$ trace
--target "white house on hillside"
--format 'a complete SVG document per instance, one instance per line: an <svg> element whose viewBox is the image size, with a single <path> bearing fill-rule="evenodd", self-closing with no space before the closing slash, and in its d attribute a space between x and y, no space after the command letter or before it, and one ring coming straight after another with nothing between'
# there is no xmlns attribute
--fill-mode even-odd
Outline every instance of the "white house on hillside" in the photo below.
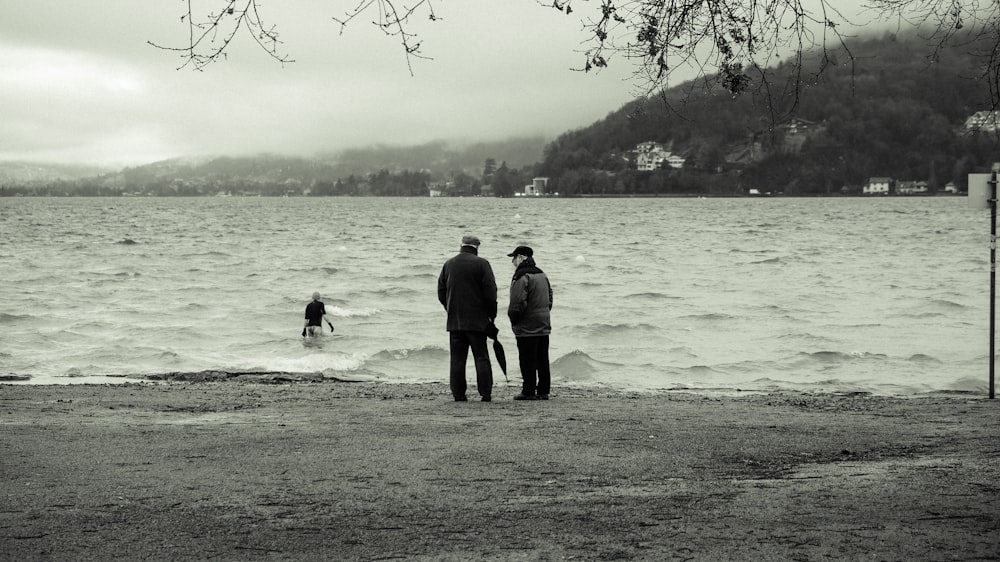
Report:
<svg viewBox="0 0 1000 562"><path fill-rule="evenodd" d="M867 184L863 186L862 193L865 195L888 195L890 190L891 179L887 177L871 177Z"/></svg>
<svg viewBox="0 0 1000 562"><path fill-rule="evenodd" d="M636 168L641 171L651 171L660 168L665 159L661 152L641 152L637 155L636 162Z"/></svg>
<svg viewBox="0 0 1000 562"><path fill-rule="evenodd" d="M996 110L991 111L980 111L967 118L964 124L964 128L968 131L974 131L997 132L1000 128L1000 113Z"/></svg>
<svg viewBox="0 0 1000 562"><path fill-rule="evenodd" d="M662 144L650 141L646 141L637 145L635 150L636 154L636 169L642 171L651 171L662 168L665 164L672 168L680 168L685 164L685 159L681 156L673 154L671 151L665 149Z"/></svg>

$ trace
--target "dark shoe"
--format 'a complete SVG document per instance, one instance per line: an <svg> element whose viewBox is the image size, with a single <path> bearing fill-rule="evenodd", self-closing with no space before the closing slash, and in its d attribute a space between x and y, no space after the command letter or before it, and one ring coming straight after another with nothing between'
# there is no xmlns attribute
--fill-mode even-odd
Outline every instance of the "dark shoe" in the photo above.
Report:
<svg viewBox="0 0 1000 562"><path fill-rule="evenodd" d="M517 400L537 400L536 396L532 395L526 395L522 393L517 395L512 399Z"/></svg>
<svg viewBox="0 0 1000 562"><path fill-rule="evenodd" d="M538 395L537 399L540 400L549 400L549 395L547 394L543 394L545 395Z"/></svg>
<svg viewBox="0 0 1000 562"><path fill-rule="evenodd" d="M483 396L481 399L482 402L491 402L491 396Z"/></svg>
<svg viewBox="0 0 1000 562"><path fill-rule="evenodd" d="M466 396L459 396L461 397L456 396L454 399L456 402L461 401L466 401L468 400Z"/></svg>

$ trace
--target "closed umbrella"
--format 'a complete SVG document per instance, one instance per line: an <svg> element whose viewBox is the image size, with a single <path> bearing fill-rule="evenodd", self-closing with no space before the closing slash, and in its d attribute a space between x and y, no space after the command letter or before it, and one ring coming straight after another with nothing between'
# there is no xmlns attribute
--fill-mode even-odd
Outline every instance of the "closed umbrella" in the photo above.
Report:
<svg viewBox="0 0 1000 562"><path fill-rule="evenodd" d="M491 323L487 329L487 335L489 338L494 340L493 346L494 353L507 382L509 383L509 379L507 377L507 365L505 353L502 345L498 339L498 335L499 331L495 324Z"/></svg>

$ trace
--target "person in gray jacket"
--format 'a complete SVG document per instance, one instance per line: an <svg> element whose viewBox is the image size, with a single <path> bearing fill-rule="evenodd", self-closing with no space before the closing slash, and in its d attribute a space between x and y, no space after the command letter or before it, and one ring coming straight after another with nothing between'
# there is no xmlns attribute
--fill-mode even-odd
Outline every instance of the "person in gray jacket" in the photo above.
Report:
<svg viewBox="0 0 1000 562"><path fill-rule="evenodd" d="M487 346L487 331L493 328L497 310L497 288L493 271L488 261L478 255L479 239L473 236L464 236L459 253L445 262L438 279L438 299L447 312L447 327L450 343L450 389L456 401L466 401L467 384L465 373L468 352L471 347L477 375L477 389L483 402L491 401L493 381L491 364Z"/></svg>
<svg viewBox="0 0 1000 562"><path fill-rule="evenodd" d="M532 247L518 246L510 255L515 268L510 288L510 301L507 313L516 339L519 356L519 365L522 376L522 392L514 397L515 400L549 400L551 377L548 353L551 328L550 312L553 305L553 291L547 276L534 262Z"/></svg>

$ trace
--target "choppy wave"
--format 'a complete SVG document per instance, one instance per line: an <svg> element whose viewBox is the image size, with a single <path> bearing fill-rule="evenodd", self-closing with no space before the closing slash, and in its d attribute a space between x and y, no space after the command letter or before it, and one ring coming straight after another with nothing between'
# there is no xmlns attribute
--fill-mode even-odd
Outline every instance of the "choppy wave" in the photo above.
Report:
<svg viewBox="0 0 1000 562"><path fill-rule="evenodd" d="M634 293L626 295L622 298L628 299L649 300L653 301L666 300L680 300L681 297L669 295L665 293L655 292L644 292L642 293Z"/></svg>
<svg viewBox="0 0 1000 562"><path fill-rule="evenodd" d="M345 308L337 306L326 306L327 312L335 318L367 318L375 316L381 313L381 310L377 308L367 308L363 309Z"/></svg>
<svg viewBox="0 0 1000 562"><path fill-rule="evenodd" d="M227 258L236 257L231 253L218 250L207 250L209 251L187 253L181 257L188 259L197 258Z"/></svg>
<svg viewBox="0 0 1000 562"><path fill-rule="evenodd" d="M597 360L580 350L575 350L558 358L550 364L553 377L557 376L567 381L586 382L595 380L597 374L623 366L620 364Z"/></svg>
<svg viewBox="0 0 1000 562"><path fill-rule="evenodd" d="M819 363L823 364L842 363L857 361L867 361L871 360L878 361L883 361L889 358L886 355L866 352L817 351L819 352L802 352L798 356L803 362L810 363Z"/></svg>
<svg viewBox="0 0 1000 562"><path fill-rule="evenodd" d="M27 314L16 314L4 313L0 312L0 324L12 323L21 322L35 317L31 315Z"/></svg>
<svg viewBox="0 0 1000 562"><path fill-rule="evenodd" d="M595 337L613 335L617 337L626 337L626 335L632 333L655 332L661 329L650 324L640 323L619 324L615 323L601 324L592 324L576 328L577 331L583 335L590 337Z"/></svg>
<svg viewBox="0 0 1000 562"><path fill-rule="evenodd" d="M390 349L379 351L370 358L375 361L423 360L428 359L438 361L449 358L449 351L439 346L424 346L424 347L405 349Z"/></svg>
<svg viewBox="0 0 1000 562"><path fill-rule="evenodd" d="M737 319L735 316L729 314L714 312L708 312L702 314L686 315L681 317L682 320L706 321L708 322L725 321Z"/></svg>
<svg viewBox="0 0 1000 562"><path fill-rule="evenodd" d="M811 333L809 332L793 332L789 333L781 334L777 336L777 340L789 340L807 342L817 342L817 343L829 341L830 337Z"/></svg>
<svg viewBox="0 0 1000 562"><path fill-rule="evenodd" d="M944 299L934 299L927 304L931 306L943 307L949 309L964 309L968 308L967 306L956 302Z"/></svg>
<svg viewBox="0 0 1000 562"><path fill-rule="evenodd" d="M398 286L394 286L371 291L371 293L377 298L390 298L394 299L399 298L425 296L427 291L419 288Z"/></svg>
<svg viewBox="0 0 1000 562"><path fill-rule="evenodd" d="M439 274L438 268L435 267L435 271L422 271L426 268L423 266L409 267L409 271L405 273L384 275L380 280L384 282L397 282L400 284L412 285L420 280L429 281L436 281Z"/></svg>

